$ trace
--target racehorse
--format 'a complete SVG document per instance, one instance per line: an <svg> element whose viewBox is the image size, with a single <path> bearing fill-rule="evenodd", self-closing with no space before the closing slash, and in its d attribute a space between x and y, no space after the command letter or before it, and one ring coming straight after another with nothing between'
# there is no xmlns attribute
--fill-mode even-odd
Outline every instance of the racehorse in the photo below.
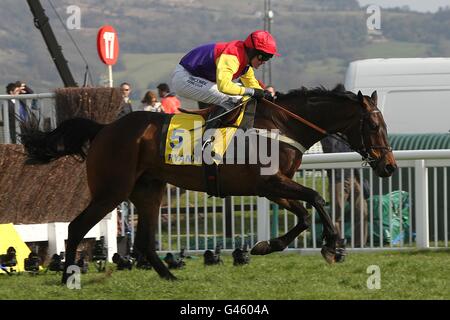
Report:
<svg viewBox="0 0 450 320"><path fill-rule="evenodd" d="M166 279L176 279L159 258L155 249L156 231L160 206L166 183L192 190L205 191L204 171L201 166L182 166L165 164L160 152L163 122L169 115L149 112L134 112L105 126L89 119L77 118L66 120L51 132L41 132L31 121L23 124L21 139L30 161L46 163L66 155L72 155L86 159L88 183L91 193L91 203L69 224L65 268L74 264L77 246L89 230L123 201L129 199L136 206L139 216L135 244L135 250L144 254L159 275ZM378 108L376 91L370 96L348 92L318 88L310 90L303 88L278 95L276 102L278 108L274 108L272 103L264 99L258 102L254 124L254 128L277 129L285 136L308 148L328 134L340 133L354 151L358 152L379 177L391 177L397 166L387 139L386 124ZM302 152L289 143L281 141L279 145L279 167L275 174L261 175L260 164L224 164L219 166L220 188L223 195L255 195L265 197L298 216L298 223L284 235L267 241L260 241L251 250L252 254L263 255L283 250L303 231L309 227L308 212L300 201L305 201L316 209L323 225L323 244L321 253L328 263L341 262L345 249L328 214L324 208L324 201L318 192L293 181L294 174L301 165ZM299 121L300 117L316 125L316 129ZM62 281L66 283L68 275L64 272Z"/></svg>

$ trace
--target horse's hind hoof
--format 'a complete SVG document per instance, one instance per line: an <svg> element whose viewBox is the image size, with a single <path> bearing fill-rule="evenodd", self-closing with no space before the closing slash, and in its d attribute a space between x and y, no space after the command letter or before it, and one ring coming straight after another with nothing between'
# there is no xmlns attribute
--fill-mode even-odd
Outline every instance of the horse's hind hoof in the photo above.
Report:
<svg viewBox="0 0 450 320"><path fill-rule="evenodd" d="M345 254L336 254L335 259L336 262L339 263L343 263L345 260Z"/></svg>
<svg viewBox="0 0 450 320"><path fill-rule="evenodd" d="M337 241L337 245L335 259L337 263L341 263L345 261L345 257L347 254L345 246L346 244L346 240L344 239L342 239Z"/></svg>
<svg viewBox="0 0 450 320"><path fill-rule="evenodd" d="M272 252L271 250L270 241L266 240L267 241L261 241L257 242L253 248L251 249L250 254L255 255L266 255Z"/></svg>
<svg viewBox="0 0 450 320"><path fill-rule="evenodd" d="M335 250L325 246L323 246L321 250L321 253L326 262L330 264L334 264L337 260L336 259L336 254Z"/></svg>
<svg viewBox="0 0 450 320"><path fill-rule="evenodd" d="M169 281L176 281L179 279L172 274L169 274L163 277L163 278Z"/></svg>
<svg viewBox="0 0 450 320"><path fill-rule="evenodd" d="M266 255L275 252L283 251L286 247L286 246L282 240L281 242L281 240L277 238L275 239L264 241L260 241L251 249L250 254L255 255Z"/></svg>
<svg viewBox="0 0 450 320"><path fill-rule="evenodd" d="M341 263L345 261L346 252L345 248L337 248L336 251L335 259L337 263Z"/></svg>

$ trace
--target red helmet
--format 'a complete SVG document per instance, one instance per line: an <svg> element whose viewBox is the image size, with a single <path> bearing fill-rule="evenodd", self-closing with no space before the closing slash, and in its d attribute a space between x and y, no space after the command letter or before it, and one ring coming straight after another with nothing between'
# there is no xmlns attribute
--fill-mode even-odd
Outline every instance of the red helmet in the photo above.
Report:
<svg viewBox="0 0 450 320"><path fill-rule="evenodd" d="M258 30L253 32L248 36L244 42L244 45L248 48L253 48L260 51L270 54L280 56L277 52L276 42L272 35L268 32L263 30Z"/></svg>

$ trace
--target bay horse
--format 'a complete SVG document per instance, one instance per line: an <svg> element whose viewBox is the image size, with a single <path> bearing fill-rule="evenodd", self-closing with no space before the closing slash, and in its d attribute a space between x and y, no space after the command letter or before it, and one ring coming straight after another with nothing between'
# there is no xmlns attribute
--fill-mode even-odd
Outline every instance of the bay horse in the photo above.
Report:
<svg viewBox="0 0 450 320"><path fill-rule="evenodd" d="M89 230L123 201L128 199L136 206L139 216L135 244L135 250L144 254L159 275L167 280L176 279L158 257L155 247L159 210L166 183L190 190L206 191L203 168L200 166L182 166L165 164L164 159L160 154L160 148L164 119L170 115L143 111L131 113L105 126L89 119L77 118L66 120L51 132L42 132L30 123L23 125L21 139L29 160L46 163L66 155L78 156L86 160L88 183L91 193L91 203L69 224L65 268L74 264L77 246ZM259 100L254 124L254 128L278 129L282 134L299 143L307 149L326 135L298 121L294 117L301 117L322 128L329 134L341 133L352 149L361 154L379 177L390 177L397 167L396 162L388 142L386 126L382 115L377 106L376 90L371 96L321 88L312 89L300 88L278 96L276 104L285 110L275 109L268 100ZM305 201L316 209L323 225L323 244L321 253L328 263L339 262L345 253L333 223L324 208L324 199L314 190L297 183L291 180L302 162L302 152L287 143L279 142L279 168L275 174L261 176L259 164L225 164L219 166L220 188L223 195L255 195L267 198L298 216L298 223L284 235L267 241L260 241L251 250L252 254L263 255L283 250L303 231L309 227L308 212L300 201ZM68 275L64 272L62 282L66 283Z"/></svg>

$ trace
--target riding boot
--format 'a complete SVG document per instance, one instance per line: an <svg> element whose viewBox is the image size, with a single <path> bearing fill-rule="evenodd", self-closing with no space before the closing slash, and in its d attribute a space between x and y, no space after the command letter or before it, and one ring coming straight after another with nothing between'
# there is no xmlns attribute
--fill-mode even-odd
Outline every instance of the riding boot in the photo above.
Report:
<svg viewBox="0 0 450 320"><path fill-rule="evenodd" d="M205 128L205 135L209 129L213 129L217 128L221 126L222 122L221 118L217 118L219 116L224 112L225 112L224 108L223 108L219 106L211 112L208 116L208 120L206 121ZM205 137L202 149L203 150L211 143L214 141L214 135L210 135L206 137Z"/></svg>
<svg viewBox="0 0 450 320"><path fill-rule="evenodd" d="M216 107L209 115L205 127L205 133L208 129L212 129L217 128L223 125L222 120L221 118L215 119L213 119L218 117L222 114L232 109L236 106L236 101L232 98L230 98L224 102ZM203 145L203 151L207 145L214 141L214 136L209 136L208 138L207 136Z"/></svg>
<svg viewBox="0 0 450 320"><path fill-rule="evenodd" d="M204 142L202 148L202 153L206 150L209 145L214 142L214 129L219 128L223 124L221 118L216 118L226 111L224 107L218 106L214 111L209 114L208 119L205 125ZM209 195L216 196L220 196L220 192L218 180L218 167L216 163L208 164L204 161L203 166L204 170L206 191ZM211 150L211 156L214 157L214 151ZM206 132L210 129L211 133Z"/></svg>

